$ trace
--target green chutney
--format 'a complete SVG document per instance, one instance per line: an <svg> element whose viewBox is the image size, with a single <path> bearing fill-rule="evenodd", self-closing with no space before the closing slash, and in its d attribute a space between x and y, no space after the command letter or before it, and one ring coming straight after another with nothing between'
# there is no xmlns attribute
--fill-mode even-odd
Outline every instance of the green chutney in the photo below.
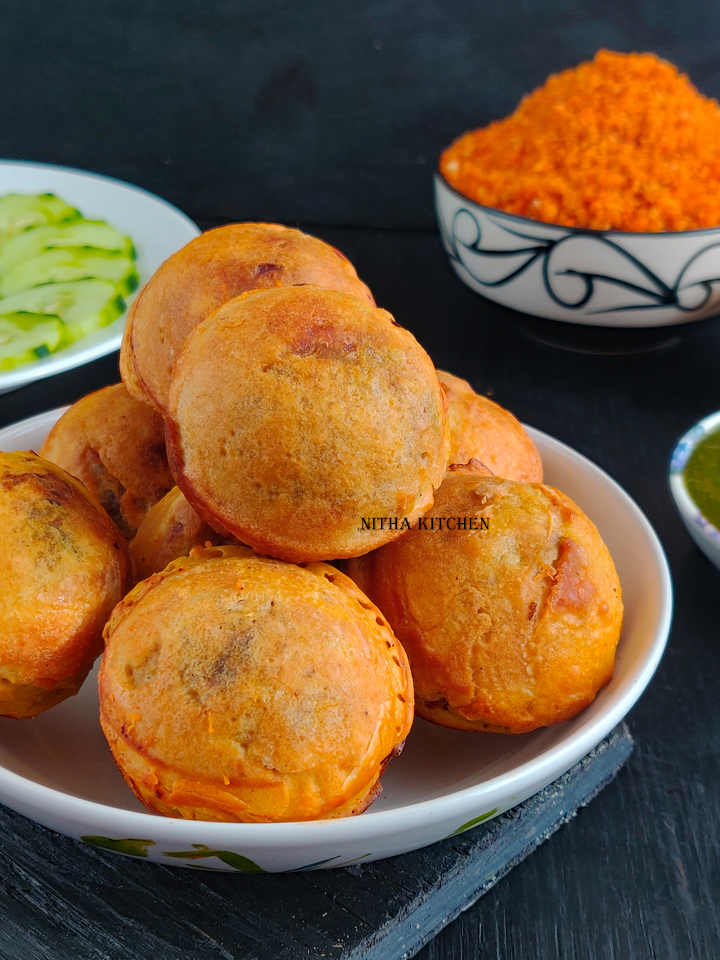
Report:
<svg viewBox="0 0 720 960"><path fill-rule="evenodd" d="M683 474L688 492L701 512L716 528L720 529L720 428L704 438L696 447L687 462Z"/></svg>

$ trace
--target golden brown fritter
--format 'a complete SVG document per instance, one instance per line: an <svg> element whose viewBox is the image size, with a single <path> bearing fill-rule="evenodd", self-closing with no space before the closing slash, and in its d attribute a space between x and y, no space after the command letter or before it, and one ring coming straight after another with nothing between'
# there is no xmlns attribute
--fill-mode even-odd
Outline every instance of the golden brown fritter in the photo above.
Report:
<svg viewBox="0 0 720 960"><path fill-rule="evenodd" d="M194 239L171 257L159 268L137 297L125 330L121 352L121 374L131 395L154 405L164 416L166 412L172 371L183 344L192 329L222 304L250 290L310 283L351 294L374 306L374 301L369 289L358 278L354 267L340 251L317 238L278 224L238 223L211 230Z"/></svg>
<svg viewBox="0 0 720 960"><path fill-rule="evenodd" d="M138 579L145 579L155 573L162 571L173 560L187 556L194 546L217 545L228 541L198 516L178 487L174 488L150 510L139 527L130 547L135 563Z"/></svg>
<svg viewBox="0 0 720 960"><path fill-rule="evenodd" d="M148 404L149 402L143 391L134 369L130 347L133 321L140 297L139 293L130 305L126 319L123 335L119 360L119 370L122 381L130 395L140 402Z"/></svg>
<svg viewBox="0 0 720 960"><path fill-rule="evenodd" d="M448 415L451 437L450 463L465 463L472 459L480 460L495 476L522 482L542 483L543 476L541 459L536 447L518 420L509 412L488 398L476 393L468 382L439 369L437 374L448 400Z"/></svg>
<svg viewBox="0 0 720 960"><path fill-rule="evenodd" d="M552 487L475 476L461 472L449 473L436 496L434 509L417 528L400 540L345 565L347 572L382 610L408 653L415 683L417 715L457 729L520 733L569 719L590 703L612 675L622 619L621 590L613 562L596 528L571 500Z"/></svg>
<svg viewBox="0 0 720 960"><path fill-rule="evenodd" d="M99 680L102 726L120 770L140 800L153 812L189 819L255 822L290 821L340 817L362 812L379 792L379 778L386 761L400 748L412 724L412 682L405 654L378 610L336 568L320 563L301 567L257 556L247 547L194 548L189 557L172 562L165 571L139 584L116 609L105 631L107 645Z"/></svg>
<svg viewBox="0 0 720 960"><path fill-rule="evenodd" d="M175 370L166 429L168 456L176 481L193 507L215 528L260 551L289 561L324 560L357 555L397 537L432 505L433 493L445 472L449 439L443 394L430 359L411 334L395 324L390 314L348 295L310 285L252 292L223 306L190 334Z"/></svg>
<svg viewBox="0 0 720 960"><path fill-rule="evenodd" d="M0 551L4 559L0 569L0 716L32 717L78 692L95 658L102 652L102 630L112 610L132 584L132 563L125 540L106 514L93 503L83 485L60 468L31 453L0 453Z"/></svg>
<svg viewBox="0 0 720 960"><path fill-rule="evenodd" d="M99 390L80 399L64 414L52 429L41 449L41 456L57 464L83 482L94 501L105 510L127 539L131 539L148 511L173 487L174 482L167 463L162 418L149 406L132 398L123 385L119 383Z"/></svg>

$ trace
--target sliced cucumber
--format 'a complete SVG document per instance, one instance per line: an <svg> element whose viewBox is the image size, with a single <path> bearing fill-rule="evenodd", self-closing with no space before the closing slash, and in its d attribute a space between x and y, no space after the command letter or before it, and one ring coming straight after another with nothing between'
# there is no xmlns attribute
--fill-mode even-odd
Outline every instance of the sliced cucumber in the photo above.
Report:
<svg viewBox="0 0 720 960"><path fill-rule="evenodd" d="M87 221L81 219L64 224L53 224L31 228L15 235L0 245L0 276L4 276L20 263L41 253L46 249L88 247L111 251L134 259L135 254L132 242L106 223Z"/></svg>
<svg viewBox="0 0 720 960"><path fill-rule="evenodd" d="M124 311L125 303L112 282L98 279L86 279L64 283L49 283L0 299L0 315L21 312L48 314L58 316L65 324L72 342L100 327L106 326Z"/></svg>
<svg viewBox="0 0 720 960"><path fill-rule="evenodd" d="M83 261L83 267L88 278L92 277L108 280L115 284L117 293L124 298L137 289L140 281L139 274L133 260L125 256L116 256L99 251L88 249Z"/></svg>
<svg viewBox="0 0 720 960"><path fill-rule="evenodd" d="M80 217L80 212L52 194L47 193L39 195L10 194L0 197L0 240L29 227L72 220Z"/></svg>
<svg viewBox="0 0 720 960"><path fill-rule="evenodd" d="M75 248L47 249L21 262L0 278L0 297L9 296L42 284L72 281L93 278L108 280L115 284L117 293L124 297L137 287L139 280L138 274L133 262L129 257L111 252L92 248Z"/></svg>
<svg viewBox="0 0 720 960"><path fill-rule="evenodd" d="M135 259L136 254L131 240L113 227L104 222L79 219L75 221L58 225L58 234L46 245L51 248L64 247L92 247L99 248L120 253Z"/></svg>
<svg viewBox="0 0 720 960"><path fill-rule="evenodd" d="M0 244L0 277L4 275L20 263L46 250L48 241L57 234L58 227L54 225L44 225L25 230Z"/></svg>
<svg viewBox="0 0 720 960"><path fill-rule="evenodd" d="M116 319L125 309L124 297L137 287L140 278L133 262L136 256L132 241L105 222L85 220L78 210L51 194L35 196L10 194L0 198L0 370L9 369L60 349Z"/></svg>
<svg viewBox="0 0 720 960"><path fill-rule="evenodd" d="M67 330L61 319L43 314L15 313L0 317L0 370L8 370L25 363L46 356L70 342Z"/></svg>

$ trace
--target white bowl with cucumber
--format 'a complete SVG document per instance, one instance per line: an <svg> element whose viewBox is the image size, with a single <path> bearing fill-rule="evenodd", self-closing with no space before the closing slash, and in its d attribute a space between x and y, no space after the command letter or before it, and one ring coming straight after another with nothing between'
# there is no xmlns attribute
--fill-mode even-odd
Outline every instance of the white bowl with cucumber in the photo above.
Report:
<svg viewBox="0 0 720 960"><path fill-rule="evenodd" d="M176 208L144 190L107 177L61 167L0 160L0 394L83 364L119 349L127 310L137 291L165 260L201 232L195 224Z"/></svg>

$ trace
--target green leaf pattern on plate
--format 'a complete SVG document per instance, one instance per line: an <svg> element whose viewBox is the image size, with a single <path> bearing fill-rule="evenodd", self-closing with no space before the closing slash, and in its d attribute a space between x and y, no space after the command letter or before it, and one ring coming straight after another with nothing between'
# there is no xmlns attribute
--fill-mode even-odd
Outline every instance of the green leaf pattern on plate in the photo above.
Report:
<svg viewBox="0 0 720 960"><path fill-rule="evenodd" d="M131 856L145 858L148 856L147 847L155 845L154 841L146 839L129 838L125 839L116 839L100 836L87 835L80 838L82 842L89 846Z"/></svg>
<svg viewBox="0 0 720 960"><path fill-rule="evenodd" d="M465 823L452 833L448 835L445 839L456 836L495 816L498 812L499 808L494 808L494 809L478 816Z"/></svg>
<svg viewBox="0 0 720 960"><path fill-rule="evenodd" d="M238 872L245 873L263 873L267 872L255 862L244 856L230 851L213 849L201 844L192 844L193 850L168 852L163 852L161 856L195 861L215 857ZM82 842L89 846L135 857L148 857L147 847L155 845L155 841L135 838L117 839L100 836L85 835L81 837ZM297 868L292 872L297 872L316 869L339 859L337 856L329 859L320 861ZM340 867L361 861L372 855L368 853L357 858L334 865ZM192 865L198 869L216 871L222 869L204 864L197 863Z"/></svg>
<svg viewBox="0 0 720 960"><path fill-rule="evenodd" d="M241 855L228 851L211 849L201 844L192 844L193 850L176 852L165 852L162 856L192 860L215 857L239 872L246 873L263 873L267 872L253 861Z"/></svg>

